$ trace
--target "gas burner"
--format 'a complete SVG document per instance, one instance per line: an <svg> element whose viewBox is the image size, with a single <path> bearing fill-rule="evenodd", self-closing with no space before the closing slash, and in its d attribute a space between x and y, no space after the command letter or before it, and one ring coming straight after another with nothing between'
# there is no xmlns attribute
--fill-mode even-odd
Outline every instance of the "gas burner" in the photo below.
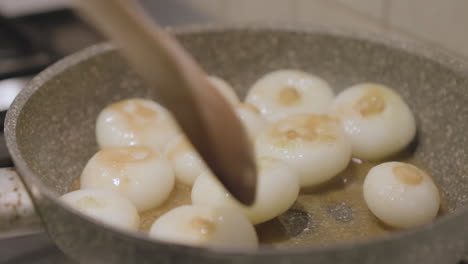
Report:
<svg viewBox="0 0 468 264"><path fill-rule="evenodd" d="M85 24L70 10L65 9L14 18L6 18L0 13L0 122L0 167L12 166L5 144L2 132L6 111L15 97L19 92L33 76L61 58L95 43L102 41L101 37Z"/></svg>
<svg viewBox="0 0 468 264"><path fill-rule="evenodd" d="M15 18L7 18L2 15L0 10L0 143L0 167L9 167L13 165L9 157L3 134L5 115L14 98L32 77L59 59L67 55L103 40L102 38L76 17L71 10L64 9ZM72 264L49 239L44 232L5 239L0 239L0 263L23 263Z"/></svg>
<svg viewBox="0 0 468 264"><path fill-rule="evenodd" d="M102 38L79 19L75 16L73 12L67 9L15 18L7 18L0 16L0 39L2 39L0 46L0 80L3 79L37 73L55 61L69 54L102 40Z"/></svg>

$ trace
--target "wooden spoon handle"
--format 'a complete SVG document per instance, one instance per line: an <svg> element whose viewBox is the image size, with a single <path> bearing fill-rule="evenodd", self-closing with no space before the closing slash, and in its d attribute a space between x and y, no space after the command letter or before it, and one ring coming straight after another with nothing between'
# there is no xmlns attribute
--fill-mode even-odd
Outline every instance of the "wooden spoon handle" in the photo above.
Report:
<svg viewBox="0 0 468 264"><path fill-rule="evenodd" d="M253 203L255 197L256 183L256 169L253 152L247 135L241 123L230 106L220 94L206 79L206 75L192 58L181 46L176 40L147 17L140 9L135 0L81 0L78 5L86 18L105 34L109 36L121 49L123 54L134 68L156 89L162 102L173 114L186 134L207 164L228 190L241 202L248 205Z"/></svg>

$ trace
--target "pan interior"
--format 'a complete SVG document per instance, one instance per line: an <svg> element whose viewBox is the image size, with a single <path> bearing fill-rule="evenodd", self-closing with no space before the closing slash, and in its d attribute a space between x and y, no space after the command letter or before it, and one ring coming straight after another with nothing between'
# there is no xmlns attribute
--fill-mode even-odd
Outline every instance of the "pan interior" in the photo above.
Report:
<svg viewBox="0 0 468 264"><path fill-rule="evenodd" d="M262 30L230 30L185 34L178 36L181 42L203 66L208 73L222 77L232 84L242 98L255 80L267 72L284 68L298 69L315 74L328 81L337 93L348 86L361 82L376 82L385 84L397 90L409 104L417 118L418 134L416 141L401 159L407 159L431 172L443 195L445 201L444 210L451 211L464 205L467 201L468 177L467 153L468 107L468 76L444 64L388 46L367 41L325 34ZM29 166L47 188L60 195L71 189L88 159L97 151L94 131L96 118L101 109L114 101L134 97L143 97L157 100L157 93L142 82L115 51L105 51L65 69L48 80L29 98L21 112L17 124L17 140L20 152ZM350 195L332 196L322 204L313 203L317 196L336 191L336 187L345 181L356 182L356 170L367 171L365 166L352 165L345 174L339 177L334 183L319 190L307 190L302 193L294 208L278 219L257 228L265 242L278 245L312 244L317 242L318 234L325 228L336 231L325 232L325 236L331 238L321 243L370 237L365 228L348 236L345 231L361 226L359 212L369 215L366 221L379 225L364 206L345 199ZM377 233L388 231L386 227L380 227ZM354 201L363 200L356 192Z"/></svg>

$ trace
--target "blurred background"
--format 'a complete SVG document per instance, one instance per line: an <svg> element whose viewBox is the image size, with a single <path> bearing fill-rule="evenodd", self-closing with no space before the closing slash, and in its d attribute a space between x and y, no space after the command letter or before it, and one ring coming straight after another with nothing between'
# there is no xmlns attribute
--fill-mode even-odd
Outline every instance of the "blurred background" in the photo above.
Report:
<svg viewBox="0 0 468 264"><path fill-rule="evenodd" d="M152 17L165 26L175 26L187 24L220 24L228 22L264 22L314 24L343 27L363 31L377 32L392 37L414 40L433 48L439 49L463 59L468 59L468 35L465 30L468 25L468 0L278 0L140 0L143 6ZM30 78L52 63L69 54L95 43L103 41L102 37L87 26L71 11L73 0L0 0L0 167L11 166L3 140L3 117L12 100ZM19 238L0 239L0 263L69 263L42 233Z"/></svg>
<svg viewBox="0 0 468 264"><path fill-rule="evenodd" d="M293 23L320 24L343 26L369 31L382 32L391 35L418 40L433 46L441 47L460 55L468 56L468 36L464 28L468 23L468 2L464 0L447 0L443 1L433 0L139 0L143 5L162 25L177 25L195 23L247 22L256 21L272 21ZM0 12L3 16L14 17L47 12L72 6L74 0L0 0Z"/></svg>
<svg viewBox="0 0 468 264"><path fill-rule="evenodd" d="M462 0L278 0L139 0L144 9L161 24L168 26L177 26L187 24L209 24L263 22L269 22L295 24L315 24L348 28L356 30L381 33L389 37L414 40L424 44L429 47L439 49L463 59L468 59L468 36L465 29L468 25L468 0ZM0 0L0 132L3 131L3 120L6 110L15 96L30 78L52 63L69 54L103 40L96 32L84 24L71 10L75 0ZM7 156L3 140L0 133L0 167L11 165Z"/></svg>

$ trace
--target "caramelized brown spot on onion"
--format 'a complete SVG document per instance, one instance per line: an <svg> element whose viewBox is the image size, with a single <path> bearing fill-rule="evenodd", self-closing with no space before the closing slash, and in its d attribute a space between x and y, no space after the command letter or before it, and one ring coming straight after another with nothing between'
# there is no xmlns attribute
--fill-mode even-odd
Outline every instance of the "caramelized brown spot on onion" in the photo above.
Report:
<svg viewBox="0 0 468 264"><path fill-rule="evenodd" d="M305 115L305 125L308 129L313 130L325 130L324 133L325 131L331 129L328 127L337 125L339 121L337 119L327 115L314 115L310 114L312 115Z"/></svg>
<svg viewBox="0 0 468 264"><path fill-rule="evenodd" d="M246 109L257 114L261 114L258 108L251 104L247 103L239 103L238 106L240 108Z"/></svg>
<svg viewBox="0 0 468 264"><path fill-rule="evenodd" d="M129 187L131 183L131 180L128 175L122 175L121 177L115 178L114 177L113 182L116 187L119 187L119 190L128 190Z"/></svg>
<svg viewBox="0 0 468 264"><path fill-rule="evenodd" d="M358 100L354 106L355 110L361 114L361 116L365 118L380 114L385 110L386 105L382 91L375 87L371 87L373 88L369 88L365 95Z"/></svg>
<svg viewBox="0 0 468 264"><path fill-rule="evenodd" d="M338 121L334 118L324 115L305 114L288 118L278 122L271 127L268 134L275 144L279 146L284 147L296 140L302 140L312 142L331 142L336 140L338 136L336 132Z"/></svg>
<svg viewBox="0 0 468 264"><path fill-rule="evenodd" d="M421 183L423 179L423 174L425 173L421 170L413 166L404 164L401 164L394 167L393 167L392 171L395 177L402 183L409 185L417 185Z"/></svg>
<svg viewBox="0 0 468 264"><path fill-rule="evenodd" d="M287 139L291 139L291 140L295 139L300 136L299 133L294 130L289 130L284 133L284 134Z"/></svg>
<svg viewBox="0 0 468 264"><path fill-rule="evenodd" d="M292 87L284 87L280 92L278 98L278 102L283 105L287 106L291 106L300 103L301 99L301 95L296 88Z"/></svg>
<svg viewBox="0 0 468 264"><path fill-rule="evenodd" d="M191 144L189 143L187 139L183 138L184 139L181 139L174 145L168 150L166 155L169 160L172 160L177 156L186 152L190 151L192 149L193 151L193 148L191 148Z"/></svg>
<svg viewBox="0 0 468 264"><path fill-rule="evenodd" d="M333 134L324 134L320 136L320 141L323 142L331 142L337 140L337 136Z"/></svg>
<svg viewBox="0 0 468 264"><path fill-rule="evenodd" d="M81 209L94 208L103 208L106 206L106 202L104 200L95 198L90 196L86 196L76 201L75 205L79 208Z"/></svg>
<svg viewBox="0 0 468 264"><path fill-rule="evenodd" d="M211 220L200 217L195 217L191 220L190 225L190 227L198 233L208 236L212 234L216 231L216 223L215 223Z"/></svg>
<svg viewBox="0 0 468 264"><path fill-rule="evenodd" d="M278 159L267 156L262 156L259 158L260 170L260 171L269 169L270 168L273 166L275 166L279 161Z"/></svg>
<svg viewBox="0 0 468 264"><path fill-rule="evenodd" d="M113 104L108 109L119 113L131 127L136 127L144 125L147 125L148 122L154 122L158 117L158 113L153 109L145 105L145 101L141 99L131 99Z"/></svg>
<svg viewBox="0 0 468 264"><path fill-rule="evenodd" d="M145 162L149 160L154 158L158 158L158 154L149 147L141 146L130 146L126 147L119 147L107 148L102 150L97 154L96 158L98 162L109 165L113 166L120 165L122 166L129 163L134 163Z"/></svg>

